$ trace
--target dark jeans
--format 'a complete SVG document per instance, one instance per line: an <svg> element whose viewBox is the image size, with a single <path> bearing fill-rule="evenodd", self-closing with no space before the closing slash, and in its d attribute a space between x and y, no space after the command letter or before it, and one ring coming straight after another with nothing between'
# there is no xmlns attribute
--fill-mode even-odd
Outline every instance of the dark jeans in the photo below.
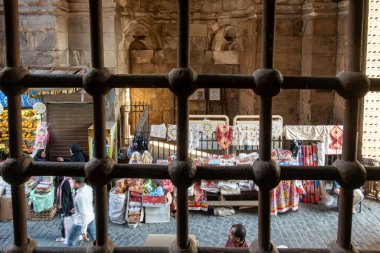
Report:
<svg viewBox="0 0 380 253"><path fill-rule="evenodd" d="M81 235L82 235L81 229L82 231L82 226L76 225L74 224L71 229L70 232L68 239L68 246L75 246L75 243L76 245L78 241L78 237ZM87 233L89 237L91 240L95 240L96 236L95 225L95 221L92 221L87 227Z"/></svg>

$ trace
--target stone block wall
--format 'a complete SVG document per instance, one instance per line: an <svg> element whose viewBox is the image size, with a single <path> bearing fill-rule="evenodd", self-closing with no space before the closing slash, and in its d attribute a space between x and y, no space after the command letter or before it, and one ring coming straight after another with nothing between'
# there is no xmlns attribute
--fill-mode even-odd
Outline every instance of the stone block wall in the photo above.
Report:
<svg viewBox="0 0 380 253"><path fill-rule="evenodd" d="M23 65L54 66L68 66L68 61L69 50L68 43L68 28L67 24L68 18L68 6L67 1L59 0L48 0L44 2L23 0L19 2L19 8L20 18L19 22L20 28L20 48ZM5 65L5 48L4 23L3 16L1 16L0 23L1 30L0 31L0 55L1 55L0 62L1 67ZM0 7L2 9L2 2Z"/></svg>

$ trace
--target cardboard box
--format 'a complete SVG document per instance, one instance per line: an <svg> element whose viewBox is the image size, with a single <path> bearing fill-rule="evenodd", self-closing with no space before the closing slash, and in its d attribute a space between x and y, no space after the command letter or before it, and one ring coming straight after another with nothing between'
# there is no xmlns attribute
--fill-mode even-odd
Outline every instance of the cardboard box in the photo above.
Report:
<svg viewBox="0 0 380 253"><path fill-rule="evenodd" d="M168 202L166 194L163 196L157 196L143 195L142 201L143 203L141 204L145 207L164 207L168 206Z"/></svg>
<svg viewBox="0 0 380 253"><path fill-rule="evenodd" d="M12 208L12 201L11 197L6 195L7 196L4 196L0 197L0 220L11 220L13 219ZM29 219L30 217L30 205L28 204L29 200L29 198L27 198L25 199L26 205L26 218Z"/></svg>
<svg viewBox="0 0 380 253"><path fill-rule="evenodd" d="M145 207L145 223L165 223L170 222L170 206L168 205L165 207Z"/></svg>

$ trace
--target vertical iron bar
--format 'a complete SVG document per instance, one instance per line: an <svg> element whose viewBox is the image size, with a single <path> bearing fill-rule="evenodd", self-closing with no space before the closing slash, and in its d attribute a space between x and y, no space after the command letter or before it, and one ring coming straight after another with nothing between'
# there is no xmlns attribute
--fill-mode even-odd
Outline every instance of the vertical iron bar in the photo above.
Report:
<svg viewBox="0 0 380 253"><path fill-rule="evenodd" d="M266 69L273 69L274 32L275 24L275 0L268 0L263 2L262 30L261 57L261 68ZM259 125L260 129L259 138L259 156L261 161L270 161L271 159L272 111L272 98L270 97L260 96L260 120ZM270 235L270 190L266 189L260 189L259 194L258 228L258 242L260 250L267 251L271 250Z"/></svg>
<svg viewBox="0 0 380 253"><path fill-rule="evenodd" d="M190 0L178 0L178 31L177 68L189 68L190 57L189 56L189 40L190 18ZM177 148L176 152L178 161L187 161L188 157L188 133L189 129L188 104L188 97L177 97L177 109L176 113L177 135ZM186 187L177 187L177 223L176 221L177 228L176 232L177 234L177 244L179 248L183 249L187 248L189 243L188 238L188 192Z"/></svg>
<svg viewBox="0 0 380 253"><path fill-rule="evenodd" d="M363 17L364 0L350 0L349 3L348 26L348 52L347 71L357 72L361 72L361 58L362 48L363 26ZM357 135L358 113L358 99L345 99L344 131L342 159L346 161L355 161L357 157ZM352 219L353 199L353 190L343 187L340 194L337 244L342 248L346 250L351 250Z"/></svg>
<svg viewBox="0 0 380 253"><path fill-rule="evenodd" d="M91 57L92 67L97 68L104 68L104 54L103 31L102 8L102 0L89 0L90 16L90 25L91 47Z"/></svg>
<svg viewBox="0 0 380 253"><path fill-rule="evenodd" d="M263 8L262 25L262 29L261 58L261 68L268 69L273 68L273 62L274 40L275 17L275 0L267 0L263 2Z"/></svg>
<svg viewBox="0 0 380 253"><path fill-rule="evenodd" d="M260 117L259 126L260 130L259 137L259 157L260 161L271 161L271 137L272 133L271 129L272 121L272 99L260 96ZM264 189L260 189L259 194L258 225L258 238L259 246L261 250L266 251L270 250L271 245L270 244L270 190Z"/></svg>
<svg viewBox="0 0 380 253"><path fill-rule="evenodd" d="M100 69L104 67L104 57L103 34L102 5L102 0L89 0L90 16L91 47L91 59L93 68ZM105 110L105 95L94 95L93 98L94 131L95 141L95 158L100 159L106 158L106 133ZM107 213L108 207L106 186L96 186L95 189L96 197L95 195L96 211L96 246L102 246L107 243L108 235L108 220Z"/></svg>
<svg viewBox="0 0 380 253"><path fill-rule="evenodd" d="M18 1L10 0L3 0L4 8L5 27L6 47L6 63L8 67L18 68L21 66L20 57L19 34L19 26ZM8 106L9 114L8 122L9 140L10 158L18 158L23 155L22 142L22 133L21 100L20 94L15 96L8 96ZM12 193L13 230L14 232L14 246L22 246L28 243L27 234L26 213L24 184L17 185L13 184L11 185Z"/></svg>

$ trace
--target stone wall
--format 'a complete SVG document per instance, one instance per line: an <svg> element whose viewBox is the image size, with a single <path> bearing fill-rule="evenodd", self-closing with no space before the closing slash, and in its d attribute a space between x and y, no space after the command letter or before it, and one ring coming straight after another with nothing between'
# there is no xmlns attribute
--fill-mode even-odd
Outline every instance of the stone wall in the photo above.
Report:
<svg viewBox="0 0 380 253"><path fill-rule="evenodd" d="M177 36L177 2L169 0L103 0L105 66L117 73L167 73L176 66ZM321 0L278 0L276 14L275 67L285 75L334 75L344 66L346 11L347 1ZM193 0L191 4L190 51L192 69L199 73L250 74L260 66L262 0ZM32 1L22 0L20 6L21 18L20 22L21 48L24 65L63 66L91 65L88 1L82 0L62 0ZM285 124L325 124L334 114L334 119L340 120L342 111L341 100L332 92L283 90L274 100L273 113L283 116ZM135 89L130 91L131 103L144 102L151 106L151 123L174 123L175 99L172 93L166 89ZM221 91L221 101L210 101L210 114L227 114L231 119L238 114L259 114L259 98L250 90L241 90L227 89ZM126 90L117 90L107 97L113 110L108 116L109 119L119 117L118 106L126 102ZM189 108L191 114L205 114L205 103L201 100L191 100ZM4 36L0 36L0 64L4 65ZM4 32L2 18L0 24L0 33Z"/></svg>
<svg viewBox="0 0 380 253"><path fill-rule="evenodd" d="M19 8L20 18L19 22L20 28L20 45L22 61L22 65L55 66L67 66L69 50L68 43L68 28L67 24L68 20L68 6L67 1L60 0L34 1L28 1L24 0L19 2ZM0 23L1 30L0 43L0 65L5 66L5 47L4 24L3 16L1 16Z"/></svg>

